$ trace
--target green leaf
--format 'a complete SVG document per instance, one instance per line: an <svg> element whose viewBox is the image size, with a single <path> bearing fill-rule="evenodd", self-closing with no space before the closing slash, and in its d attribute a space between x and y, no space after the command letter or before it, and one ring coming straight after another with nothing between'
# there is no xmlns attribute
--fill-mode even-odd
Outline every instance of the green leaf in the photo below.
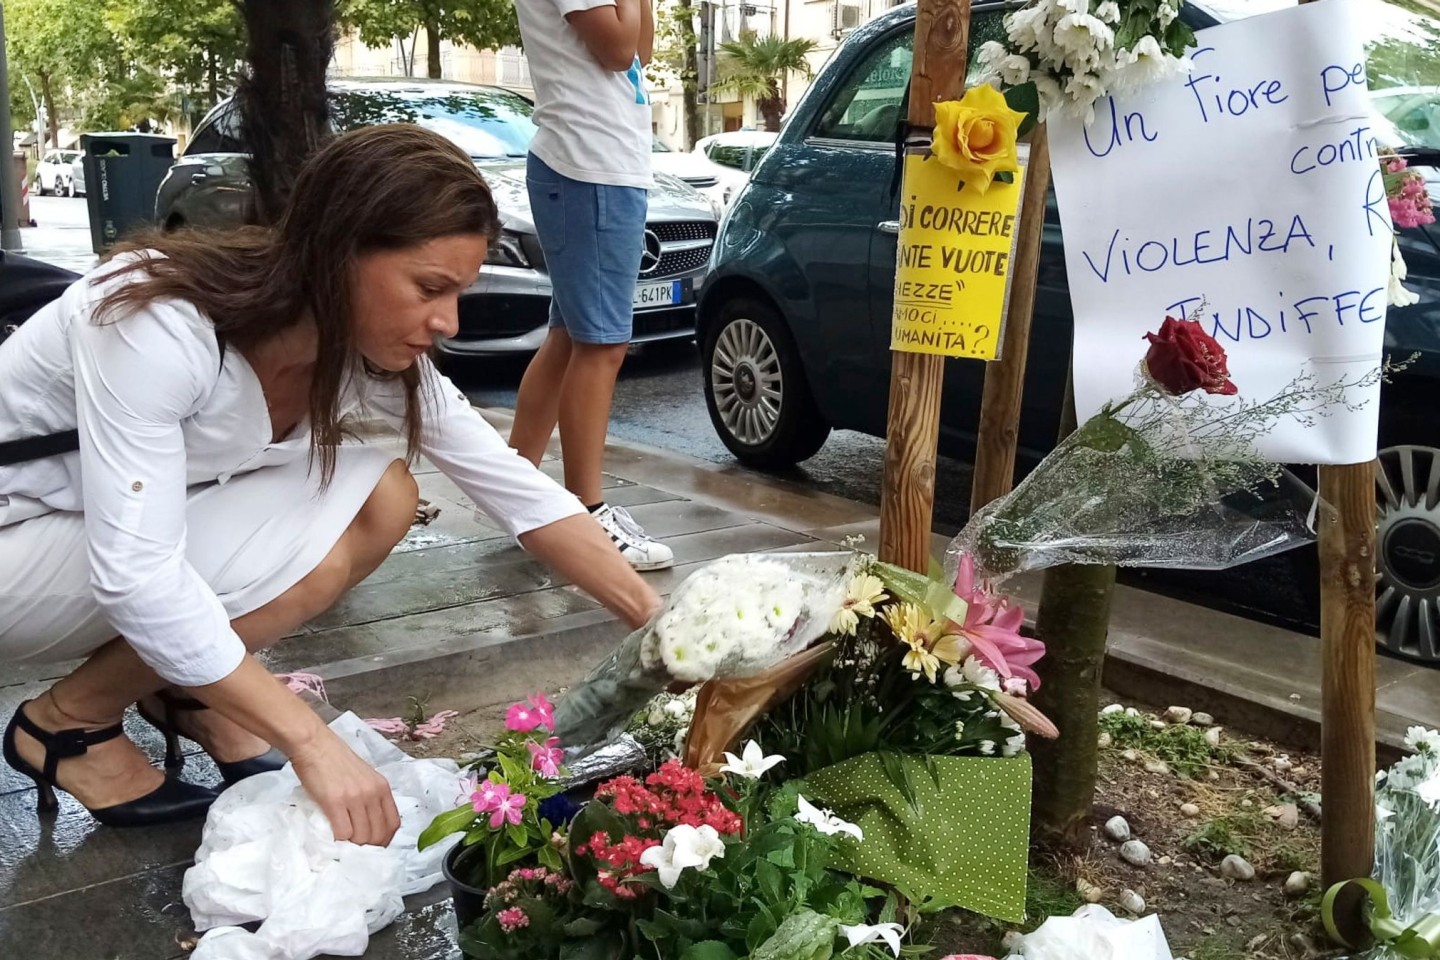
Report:
<svg viewBox="0 0 1440 960"><path fill-rule="evenodd" d="M1035 125L1039 110L1039 99L1036 84L1032 81L1008 89L1004 91L1005 100L1012 110L1026 114L1017 131L1018 136L1024 137Z"/></svg>
<svg viewBox="0 0 1440 960"><path fill-rule="evenodd" d="M692 945L680 955L680 960L738 960L738 956L729 945L721 941L712 940L698 942Z"/></svg>
<svg viewBox="0 0 1440 960"><path fill-rule="evenodd" d="M496 866L504 866L521 860L531 855L533 851L526 847L513 847L503 851L496 857Z"/></svg>
<svg viewBox="0 0 1440 960"><path fill-rule="evenodd" d="M884 750L876 754L887 779L899 793L910 808L917 815L924 815L918 795L903 756L892 751Z"/></svg>
<svg viewBox="0 0 1440 960"><path fill-rule="evenodd" d="M420 835L417 845L419 850L424 850L450 835L467 829L476 816L472 803L467 802L454 810L438 815Z"/></svg>
<svg viewBox="0 0 1440 960"><path fill-rule="evenodd" d="M542 865L555 872L564 873L564 863L558 851L551 844L544 844L537 851L537 858Z"/></svg>
<svg viewBox="0 0 1440 960"><path fill-rule="evenodd" d="M515 847L528 848L530 837L528 830L523 825L507 824L506 829L506 837Z"/></svg>

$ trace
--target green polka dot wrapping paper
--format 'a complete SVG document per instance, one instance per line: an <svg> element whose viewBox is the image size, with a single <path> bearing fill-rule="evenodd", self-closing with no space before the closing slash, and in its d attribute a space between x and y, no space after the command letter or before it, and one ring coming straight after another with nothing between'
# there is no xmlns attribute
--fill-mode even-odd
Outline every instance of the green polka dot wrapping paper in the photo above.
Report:
<svg viewBox="0 0 1440 960"><path fill-rule="evenodd" d="M811 801L831 809L838 816L861 827L864 841L845 840L833 865L837 869L897 887L931 908L959 907L1012 923L1024 920L1031 806L1031 759L1026 753L1013 758L905 756L898 758L908 775L916 803L912 807L889 777L879 755L872 752L817 771L806 778Z"/></svg>

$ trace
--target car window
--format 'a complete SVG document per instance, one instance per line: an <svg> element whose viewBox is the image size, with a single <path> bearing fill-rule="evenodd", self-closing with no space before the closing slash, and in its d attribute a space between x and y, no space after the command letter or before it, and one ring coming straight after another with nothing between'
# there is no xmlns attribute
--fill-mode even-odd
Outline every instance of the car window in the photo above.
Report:
<svg viewBox="0 0 1440 960"><path fill-rule="evenodd" d="M811 133L815 137L865 142L893 142L897 123L904 118L913 58L913 27L887 38L868 54L836 90ZM1001 13L977 15L972 23L970 40L971 60L967 82L975 82L979 68L974 62L974 52L983 41L1002 39L1003 27Z"/></svg>
<svg viewBox="0 0 1440 960"><path fill-rule="evenodd" d="M242 153L246 151L239 127L238 110L234 108L233 101L226 101L217 106L197 127L184 152L185 155L208 153Z"/></svg>
<svg viewBox="0 0 1440 960"><path fill-rule="evenodd" d="M760 145L756 144L752 149L749 159L748 169L753 170L770 148L770 144Z"/></svg>
<svg viewBox="0 0 1440 960"><path fill-rule="evenodd" d="M738 145L713 144L710 148L708 156L711 161L720 165L740 170L745 170L745 161L746 147Z"/></svg>
<svg viewBox="0 0 1440 960"><path fill-rule="evenodd" d="M381 123L414 123L441 134L478 159L524 158L537 129L531 118L533 104L522 96L497 88L482 88L474 91L451 91L441 94L418 90L346 90L337 92L332 98L332 118L337 129L344 131Z"/></svg>

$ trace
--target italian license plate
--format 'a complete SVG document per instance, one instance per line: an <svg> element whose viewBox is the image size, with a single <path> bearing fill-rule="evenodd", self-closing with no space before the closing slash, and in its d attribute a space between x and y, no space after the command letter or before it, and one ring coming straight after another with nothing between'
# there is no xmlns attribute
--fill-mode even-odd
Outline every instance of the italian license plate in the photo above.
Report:
<svg viewBox="0 0 1440 960"><path fill-rule="evenodd" d="M677 280L659 283L638 284L635 290L633 301L633 306L638 309L652 308L677 304L682 302L682 281Z"/></svg>

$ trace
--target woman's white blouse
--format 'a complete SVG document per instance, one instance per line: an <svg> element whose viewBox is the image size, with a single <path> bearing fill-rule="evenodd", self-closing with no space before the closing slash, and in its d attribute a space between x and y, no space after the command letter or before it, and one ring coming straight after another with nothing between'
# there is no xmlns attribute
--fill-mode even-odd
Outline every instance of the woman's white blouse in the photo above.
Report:
<svg viewBox="0 0 1440 960"><path fill-rule="evenodd" d="M79 428L79 452L0 468L0 527L53 511L84 511L93 589L109 622L164 679L181 686L198 686L222 679L238 666L246 652L217 596L188 563L185 555L186 531L186 488L310 455L310 432L304 424L282 443L271 443L272 430L260 381L235 349L221 352L209 321L190 303L168 299L109 323L94 323L93 306L119 281L89 282L114 268L107 264L37 313L0 347L0 441ZM453 384L422 357L423 430L420 450L513 537L585 511L576 498L509 448ZM365 379L346 392L345 410L401 426L405 403L400 383Z"/></svg>

